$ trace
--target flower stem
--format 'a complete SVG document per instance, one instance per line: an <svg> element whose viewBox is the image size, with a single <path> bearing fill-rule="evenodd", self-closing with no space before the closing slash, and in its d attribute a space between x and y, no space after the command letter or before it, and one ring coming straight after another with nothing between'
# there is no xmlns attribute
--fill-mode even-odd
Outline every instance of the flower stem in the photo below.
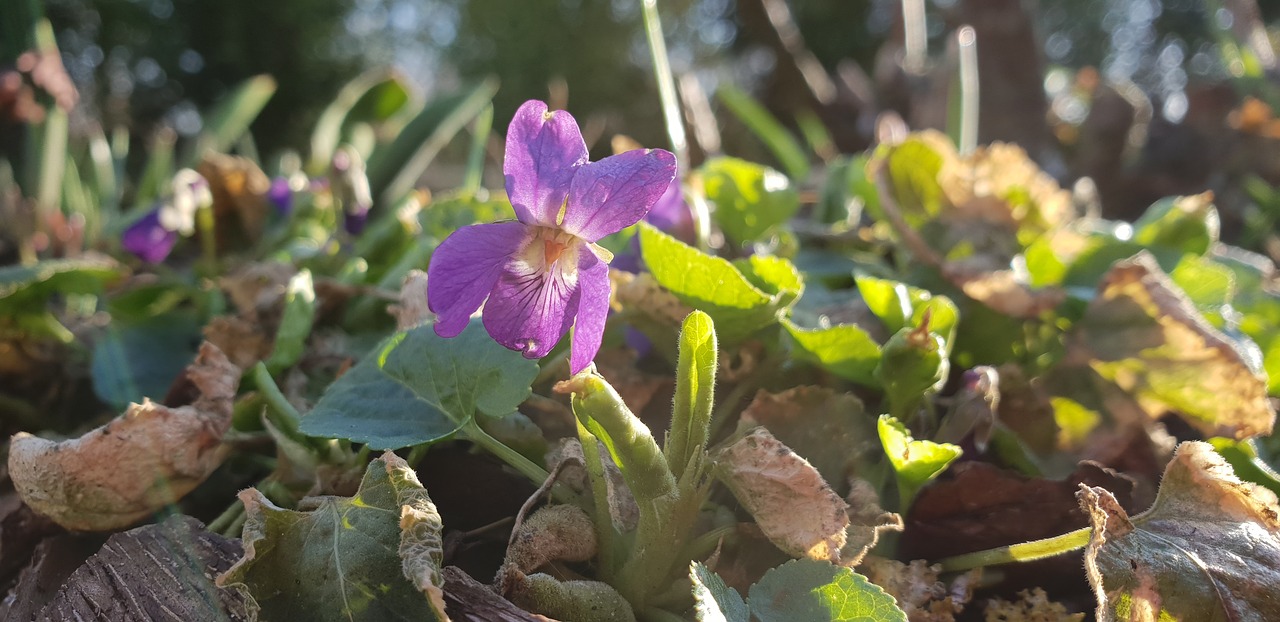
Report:
<svg viewBox="0 0 1280 622"><path fill-rule="evenodd" d="M217 236L215 226L215 220L212 206L200 206L196 211L202 254L202 263L209 276L216 276L218 272L217 263Z"/></svg>
<svg viewBox="0 0 1280 622"><path fill-rule="evenodd" d="M266 415L273 425L290 438L305 444L309 445L311 439L302 434L299 430L301 416L283 394L276 384L265 364L258 362L253 371L253 377L260 393L267 405Z"/></svg>
<svg viewBox="0 0 1280 622"><path fill-rule="evenodd" d="M541 485L549 475L547 471L519 453L507 446L484 431L475 420L472 419L461 429L465 437L491 453L536 484Z"/></svg>
<svg viewBox="0 0 1280 622"><path fill-rule="evenodd" d="M1064 534L1044 539L955 556L944 559L939 562L944 572L961 571L981 567L1017 562L1031 561L1063 554L1080 549L1087 545L1091 536L1091 528L1086 527Z"/></svg>

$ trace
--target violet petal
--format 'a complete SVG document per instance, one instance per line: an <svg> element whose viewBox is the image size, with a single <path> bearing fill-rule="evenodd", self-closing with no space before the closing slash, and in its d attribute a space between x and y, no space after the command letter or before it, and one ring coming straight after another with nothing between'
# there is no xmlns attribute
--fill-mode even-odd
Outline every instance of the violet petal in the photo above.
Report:
<svg viewBox="0 0 1280 622"><path fill-rule="evenodd" d="M526 242L530 233L527 227L519 222L506 221L495 223L472 225L458 229L441 243L432 256L428 270L428 307L439 317L435 326L436 333L444 337L456 337L466 326L470 316L480 306L495 287L505 267Z"/></svg>
<svg viewBox="0 0 1280 622"><path fill-rule="evenodd" d="M523 352L526 358L539 358L549 353L568 330L574 318L570 310L576 308L577 283L571 275L563 275L555 263L547 270L531 267L525 262L513 262L504 270L484 308L483 317L485 328L493 338L507 348Z"/></svg>
<svg viewBox="0 0 1280 622"><path fill-rule="evenodd" d="M524 223L553 227L566 197L576 169L588 161L587 148L574 118L564 110L548 113L546 104L532 99L522 105L517 111L508 129L504 162L505 187L518 219Z"/></svg>
<svg viewBox="0 0 1280 622"><path fill-rule="evenodd" d="M571 350L570 374L577 374L590 364L599 350L602 340L609 309L611 288L609 278L609 265L585 247L579 258L578 281L578 296Z"/></svg>
<svg viewBox="0 0 1280 622"><path fill-rule="evenodd" d="M592 243L641 220L667 189L676 173L675 157L666 150L634 150L581 166L572 180L566 212L561 228Z"/></svg>
<svg viewBox="0 0 1280 622"><path fill-rule="evenodd" d="M178 236L177 232L165 229L160 222L160 209L156 208L149 212L124 230L121 241L123 248L148 263L160 263L169 255L177 241Z"/></svg>

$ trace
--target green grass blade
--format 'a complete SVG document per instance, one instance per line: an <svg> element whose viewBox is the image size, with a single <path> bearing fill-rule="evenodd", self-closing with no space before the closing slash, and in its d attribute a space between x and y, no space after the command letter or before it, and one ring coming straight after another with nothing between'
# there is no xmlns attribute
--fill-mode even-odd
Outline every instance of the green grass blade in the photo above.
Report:
<svg viewBox="0 0 1280 622"><path fill-rule="evenodd" d="M809 177L810 165L807 155L798 142L782 125L778 120L748 94L732 85L726 84L721 86L717 92L717 97L747 128L760 138L793 180L800 182Z"/></svg>

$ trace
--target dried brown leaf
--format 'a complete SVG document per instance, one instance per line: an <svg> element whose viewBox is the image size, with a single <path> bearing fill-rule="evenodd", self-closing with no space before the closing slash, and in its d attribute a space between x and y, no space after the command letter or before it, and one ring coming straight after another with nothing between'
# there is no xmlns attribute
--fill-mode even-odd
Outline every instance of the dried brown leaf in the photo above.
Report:
<svg viewBox="0 0 1280 622"><path fill-rule="evenodd" d="M1251 368L1248 357L1234 342L1207 322L1180 288L1161 270L1150 255L1143 253L1128 261L1116 263L1106 275L1069 344L1069 361L1085 361L1094 371L1136 398L1150 417L1158 418L1171 409L1207 436L1227 436L1239 439L1271 433L1277 413L1267 399L1266 375Z"/></svg>
<svg viewBox="0 0 1280 622"><path fill-rule="evenodd" d="M397 330L406 330L424 322L434 316L427 305L427 274L420 270L414 269L409 272L403 280L399 296L399 303L388 306L388 312L396 318Z"/></svg>
<svg viewBox="0 0 1280 622"><path fill-rule="evenodd" d="M872 484L859 478L850 478L850 491L846 498L850 523L846 533L847 541L841 551L841 558L844 565L852 568L860 564L868 552L875 547L883 533L904 531L903 519L899 514L885 511L880 505L879 496Z"/></svg>
<svg viewBox="0 0 1280 622"><path fill-rule="evenodd" d="M745 430L759 426L766 427L774 437L808 461L826 481L842 488L860 460L874 456L878 459L882 451L875 428L875 419L866 413L863 404L857 397L822 387L800 386L778 393L759 391L741 416L739 428Z"/></svg>
<svg viewBox="0 0 1280 622"><path fill-rule="evenodd" d="M185 496L221 464L228 450L221 442L231 423L233 400L241 373L215 346L206 342L186 373L201 393L193 404L173 409L147 400L140 404L130 404L124 415L76 439L56 442L19 432L11 441L8 465L16 489L28 505L68 529L82 531L108 531L126 527Z"/></svg>
<svg viewBox="0 0 1280 622"><path fill-rule="evenodd" d="M849 521L846 503L836 494L813 466L775 438L765 428L758 428L718 454L715 469L718 476L754 518L761 529L778 548L796 557L805 557L839 563Z"/></svg>

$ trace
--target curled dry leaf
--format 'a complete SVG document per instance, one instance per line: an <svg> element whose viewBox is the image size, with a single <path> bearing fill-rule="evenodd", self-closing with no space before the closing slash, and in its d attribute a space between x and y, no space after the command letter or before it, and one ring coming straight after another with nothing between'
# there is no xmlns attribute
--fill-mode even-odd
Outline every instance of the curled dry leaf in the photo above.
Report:
<svg viewBox="0 0 1280 622"><path fill-rule="evenodd" d="M846 531L847 541L841 551L842 565L852 568L860 564L866 555L878 542L881 534L892 531L901 532L904 528L903 519L899 514L885 511L880 505L879 496L872 484L860 478L850 478L850 491L846 498L850 523Z"/></svg>
<svg viewBox="0 0 1280 622"><path fill-rule="evenodd" d="M859 464L871 459L878 459L882 450L876 436L874 419L866 413L862 402L853 395L815 386L799 386L780 393L758 392L751 403L742 413L739 426L744 430L759 426L766 427L774 437L808 461L819 473L826 482L843 484Z"/></svg>
<svg viewBox="0 0 1280 622"><path fill-rule="evenodd" d="M1181 289L1160 269L1153 258L1145 252L1132 259L1115 264L1106 275L1069 343L1069 360L1086 362L1094 371L1136 398L1148 415L1156 419L1170 409L1207 436L1227 436L1239 439L1271 433L1277 413L1268 401L1266 376L1250 366L1248 357L1235 342L1208 323Z"/></svg>
<svg viewBox="0 0 1280 622"><path fill-rule="evenodd" d="M173 409L147 400L140 404L131 404L122 416L76 439L56 442L19 432L10 442L8 467L16 489L28 505L68 529L80 531L110 531L131 525L183 497L200 483L222 463L227 451L221 442L231 423L233 400L241 373L215 346L205 342L186 374L201 392L193 404Z"/></svg>
<svg viewBox="0 0 1280 622"><path fill-rule="evenodd" d="M942 264L942 271L945 277L962 290L967 296L1004 315L1017 318L1035 318L1054 309L1066 299L1065 291L1054 287L1035 288L1030 285L1028 276L1012 269L1002 269L987 271L977 270L963 262L950 262Z"/></svg>
<svg viewBox="0 0 1280 622"><path fill-rule="evenodd" d="M213 205L220 243L227 244L233 236L244 235L253 241L259 237L264 227L268 213L266 195L270 188L271 181L252 159L209 152L196 169L208 182L214 198ZM230 223L238 221L240 232L235 232Z"/></svg>
<svg viewBox="0 0 1280 622"><path fill-rule="evenodd" d="M424 322L434 316L427 305L427 274L421 270L414 269L409 271L402 283L398 303L389 306L388 311L397 320L397 330L406 330Z"/></svg>
<svg viewBox="0 0 1280 622"><path fill-rule="evenodd" d="M560 504L542 507L522 523L514 534L506 555L503 571L515 570L525 574L531 573L553 561L584 562L594 557L597 551L596 533L592 522L583 509L573 505Z"/></svg>
<svg viewBox="0 0 1280 622"><path fill-rule="evenodd" d="M232 363L241 368L246 369L269 357L274 346L273 336L267 333L263 325L235 316L224 315L215 317L202 329L204 338L225 353Z"/></svg>
<svg viewBox="0 0 1280 622"><path fill-rule="evenodd" d="M734 444L720 452L716 459L715 473L754 518L761 529L778 548L796 557L805 557L839 563L847 537L845 531L850 522L845 501L836 494L813 466L775 438L765 428L757 428Z"/></svg>
<svg viewBox="0 0 1280 622"><path fill-rule="evenodd" d="M1280 599L1276 599L1276 586L1280 584L1280 510L1276 495L1267 489L1240 481L1226 462L1205 442L1183 442L1167 467L1154 505L1145 513L1130 518L1105 488L1082 486L1078 496L1082 508L1089 514L1094 533L1085 554L1086 571L1098 599L1097 619L1105 621L1120 619L1145 620L1167 619L1204 621L1260 622L1280 619Z"/></svg>
<svg viewBox="0 0 1280 622"><path fill-rule="evenodd" d="M899 607L904 611L911 622L954 622L956 615L962 612L972 596L981 574L980 569L975 569L953 578L949 584L938 579L942 568L937 565L930 566L923 560L913 560L909 564L898 561L871 556L867 558L860 569L871 582L879 586L895 598Z"/></svg>

